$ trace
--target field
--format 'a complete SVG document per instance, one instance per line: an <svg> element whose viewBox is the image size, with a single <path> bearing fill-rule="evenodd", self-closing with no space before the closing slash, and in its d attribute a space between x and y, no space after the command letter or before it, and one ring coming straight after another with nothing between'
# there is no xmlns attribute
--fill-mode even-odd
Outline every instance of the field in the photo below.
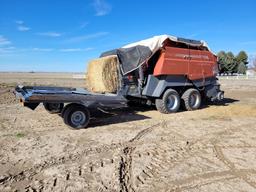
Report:
<svg viewBox="0 0 256 192"><path fill-rule="evenodd" d="M0 73L0 191L138 191L175 191L182 192L246 191L256 191L256 79L238 80L221 79L222 88L225 92L226 99L220 105L205 105L199 110L190 112L182 111L175 114L165 115L159 113L153 108L139 108L133 109L129 108L110 112L92 120L89 128L81 130L72 130L65 126L60 116L47 113L41 104L35 111L22 107L15 99L11 91L18 82L28 85L51 85L81 87L85 86L84 80L73 79L72 74L46 73Z"/></svg>

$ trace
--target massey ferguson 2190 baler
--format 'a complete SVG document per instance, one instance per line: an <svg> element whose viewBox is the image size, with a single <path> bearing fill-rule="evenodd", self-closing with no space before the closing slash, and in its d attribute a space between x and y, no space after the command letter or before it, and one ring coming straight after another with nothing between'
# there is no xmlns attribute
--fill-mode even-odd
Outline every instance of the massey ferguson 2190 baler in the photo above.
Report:
<svg viewBox="0 0 256 192"><path fill-rule="evenodd" d="M22 102L24 106L34 109L42 102L49 113L60 113L65 123L74 129L83 128L88 126L90 119L90 111L96 108L101 108L105 109L126 107L128 103L138 102L156 106L157 110L163 113L172 113L177 112L181 107L185 110L195 110L200 108L203 100L209 100L211 101L222 100L224 96L224 92L220 90L220 86L216 77L218 69L217 57L210 50L205 42L181 38L166 35L162 35L127 45L121 48L102 53L101 57L112 55L117 55L119 61L118 70L120 83L116 93L109 93L101 94L90 92L85 89L77 88L47 87L39 87L17 86L15 90L16 97Z"/></svg>

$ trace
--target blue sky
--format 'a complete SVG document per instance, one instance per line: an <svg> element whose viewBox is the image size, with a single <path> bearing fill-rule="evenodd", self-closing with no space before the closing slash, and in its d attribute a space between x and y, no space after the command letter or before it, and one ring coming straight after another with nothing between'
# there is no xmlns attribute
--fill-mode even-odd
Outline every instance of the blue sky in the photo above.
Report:
<svg viewBox="0 0 256 192"><path fill-rule="evenodd" d="M76 0L72 1L56 0L0 0L0 71L58 71L81 72L85 71L87 62L91 59L99 56L101 52L120 47L126 44L156 35L166 34L195 39L202 39L207 41L211 49L215 52L222 50L230 50L236 53L241 50L245 50L250 55L256 54L256 13L255 15L256 4L256 0L196 0L192 1L178 0L97 0Z"/></svg>

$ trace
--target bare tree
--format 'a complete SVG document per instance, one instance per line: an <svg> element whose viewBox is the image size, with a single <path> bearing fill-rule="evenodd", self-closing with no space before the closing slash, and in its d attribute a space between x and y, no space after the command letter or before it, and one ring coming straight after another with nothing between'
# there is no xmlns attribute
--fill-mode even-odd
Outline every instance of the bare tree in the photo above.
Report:
<svg viewBox="0 0 256 192"><path fill-rule="evenodd" d="M256 57L254 57L253 60L253 62L252 62L254 70L256 71Z"/></svg>

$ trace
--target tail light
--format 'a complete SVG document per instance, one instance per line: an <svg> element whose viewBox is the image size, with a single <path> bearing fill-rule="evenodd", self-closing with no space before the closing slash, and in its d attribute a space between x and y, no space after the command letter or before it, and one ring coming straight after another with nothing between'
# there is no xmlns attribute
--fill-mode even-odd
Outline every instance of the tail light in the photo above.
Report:
<svg viewBox="0 0 256 192"><path fill-rule="evenodd" d="M133 80L133 76L132 75L128 75L127 78L129 81Z"/></svg>

